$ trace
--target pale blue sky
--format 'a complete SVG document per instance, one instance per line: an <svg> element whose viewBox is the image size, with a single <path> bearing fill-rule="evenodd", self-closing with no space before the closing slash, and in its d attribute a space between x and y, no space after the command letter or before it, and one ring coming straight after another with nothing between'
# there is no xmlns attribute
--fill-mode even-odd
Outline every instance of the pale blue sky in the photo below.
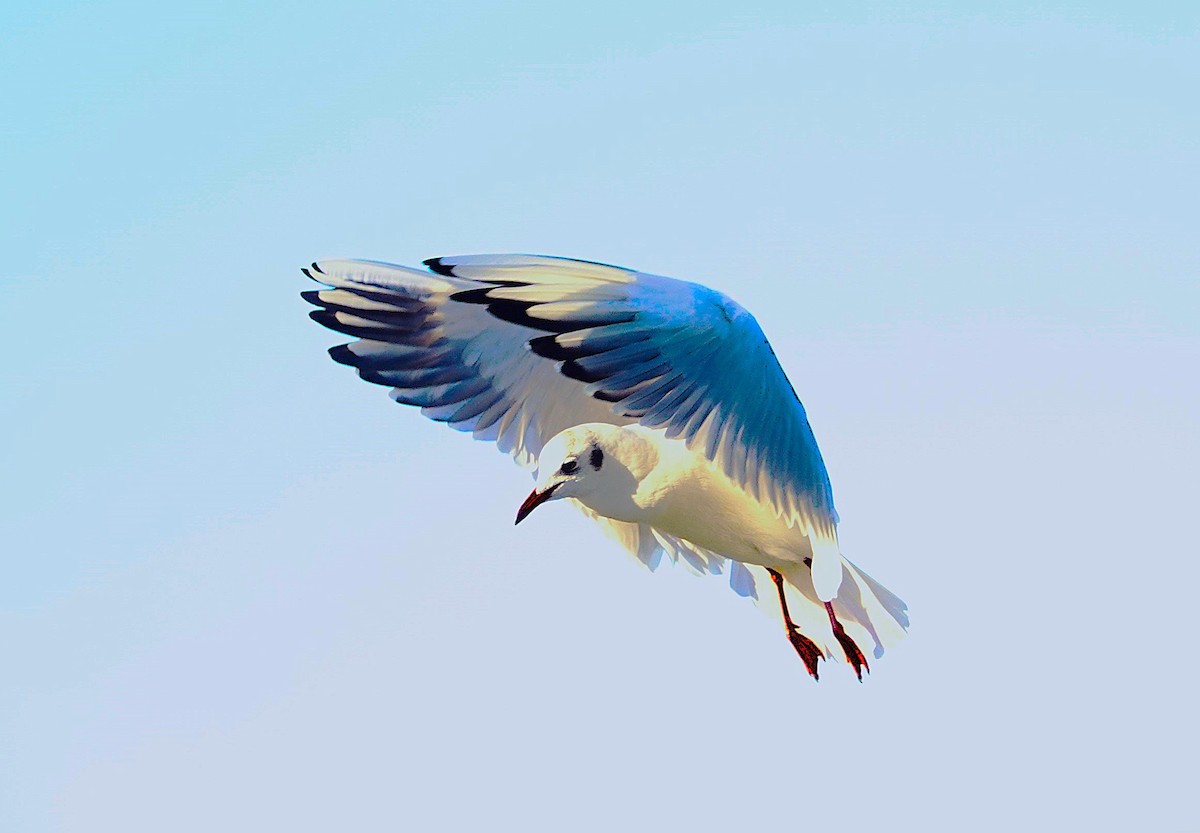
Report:
<svg viewBox="0 0 1200 833"><path fill-rule="evenodd" d="M1194 4L735 4L541 4L136 4L8 3L0 13L1 328L9 352L0 375L0 548L0 829L7 831L863 829L946 831L1194 829L1199 687L1194 654L1200 337L1200 40ZM913 632L861 686L833 667L814 685L776 627L724 585L667 568L648 575L564 505L511 525L529 478L500 455L396 405L323 353L338 338L307 320L298 267L318 257L355 256L412 263L432 255L521 250L590 258L701 281L728 292L757 314L805 402L833 476L845 552L910 602Z"/></svg>

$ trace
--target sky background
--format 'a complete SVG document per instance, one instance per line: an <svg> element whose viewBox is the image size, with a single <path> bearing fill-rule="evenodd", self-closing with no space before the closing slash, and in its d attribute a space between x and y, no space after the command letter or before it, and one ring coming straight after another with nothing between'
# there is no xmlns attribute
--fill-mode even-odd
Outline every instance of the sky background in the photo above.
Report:
<svg viewBox="0 0 1200 833"><path fill-rule="evenodd" d="M1195 831L1199 682L1195 653L1200 387L1200 11L1189 3L528 3L5 3L0 15L0 330L8 354L0 369L0 829L5 831L652 830L785 829ZM844 552L910 603L913 631L860 686L842 665L812 683L778 627L716 578L698 579L679 568L647 573L562 503L512 527L529 476L493 450L397 406L323 353L338 337L307 320L299 267L321 257L354 256L410 263L436 255L513 251L578 256L705 282L756 312L807 407L834 481Z"/></svg>

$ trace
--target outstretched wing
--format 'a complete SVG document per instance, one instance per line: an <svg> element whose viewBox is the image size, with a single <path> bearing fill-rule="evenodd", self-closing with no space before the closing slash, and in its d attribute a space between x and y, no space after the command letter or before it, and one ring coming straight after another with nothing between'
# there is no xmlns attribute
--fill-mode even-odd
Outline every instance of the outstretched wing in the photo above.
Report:
<svg viewBox="0 0 1200 833"><path fill-rule="evenodd" d="M747 491L806 532L813 545L813 580L822 599L835 597L842 574L831 486L806 414L758 324L748 312L724 295L696 284L583 261L519 255L483 255L427 260L432 273L365 261L333 261L314 264L313 278L334 288L305 295L322 309L311 314L320 323L363 340L331 350L335 360L356 366L365 380L392 386L395 400L421 406L425 414L499 443L527 465L554 433L582 422L643 423L700 450Z"/></svg>

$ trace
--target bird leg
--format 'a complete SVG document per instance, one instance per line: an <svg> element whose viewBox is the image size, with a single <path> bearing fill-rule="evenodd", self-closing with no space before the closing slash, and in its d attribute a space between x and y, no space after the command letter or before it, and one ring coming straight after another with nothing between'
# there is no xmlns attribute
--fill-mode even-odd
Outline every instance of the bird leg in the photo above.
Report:
<svg viewBox="0 0 1200 833"><path fill-rule="evenodd" d="M862 682L862 672L864 668L869 672L869 666L863 653L841 624L836 618L832 602L825 602L825 606L835 636L845 652L847 661L853 666L859 681Z"/></svg>
<svg viewBox="0 0 1200 833"><path fill-rule="evenodd" d="M776 586L788 636L790 642L805 664L807 671L815 680L819 680L817 661L824 658L824 654L816 644L801 633L791 618L785 596L783 578L781 574L775 570L768 568L768 572L771 576Z"/></svg>

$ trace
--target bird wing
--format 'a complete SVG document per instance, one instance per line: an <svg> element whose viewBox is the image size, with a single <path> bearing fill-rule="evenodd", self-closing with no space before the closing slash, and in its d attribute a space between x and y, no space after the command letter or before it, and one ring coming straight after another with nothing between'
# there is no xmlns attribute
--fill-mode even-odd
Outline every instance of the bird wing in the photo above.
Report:
<svg viewBox="0 0 1200 833"><path fill-rule="evenodd" d="M419 406L425 416L493 442L525 468L533 468L545 442L564 429L587 422L627 424L635 420L615 414L608 404L582 394L579 383L555 372L554 365L531 352L527 343L546 331L503 321L490 314L484 305L453 300L497 286L495 282L474 280L395 265L359 260L331 260L313 264L304 274L331 288L302 293L304 298L320 308L309 315L322 325L359 340L329 349L334 361L355 367L363 380L391 387L390 397L400 403Z"/></svg>
<svg viewBox="0 0 1200 833"><path fill-rule="evenodd" d="M835 597L842 575L831 486L805 411L754 316L723 294L696 284L585 261L524 255L477 255L426 260L431 272L372 262L340 260L316 263L309 276L333 288L304 294L321 309L310 314L323 325L361 340L330 350L334 360L357 367L364 380L391 386L396 401L422 406L422 413L496 443L530 466L546 441L563 429L586 422L641 423L702 452L742 488L807 534L813 546L813 582L822 600Z"/></svg>

